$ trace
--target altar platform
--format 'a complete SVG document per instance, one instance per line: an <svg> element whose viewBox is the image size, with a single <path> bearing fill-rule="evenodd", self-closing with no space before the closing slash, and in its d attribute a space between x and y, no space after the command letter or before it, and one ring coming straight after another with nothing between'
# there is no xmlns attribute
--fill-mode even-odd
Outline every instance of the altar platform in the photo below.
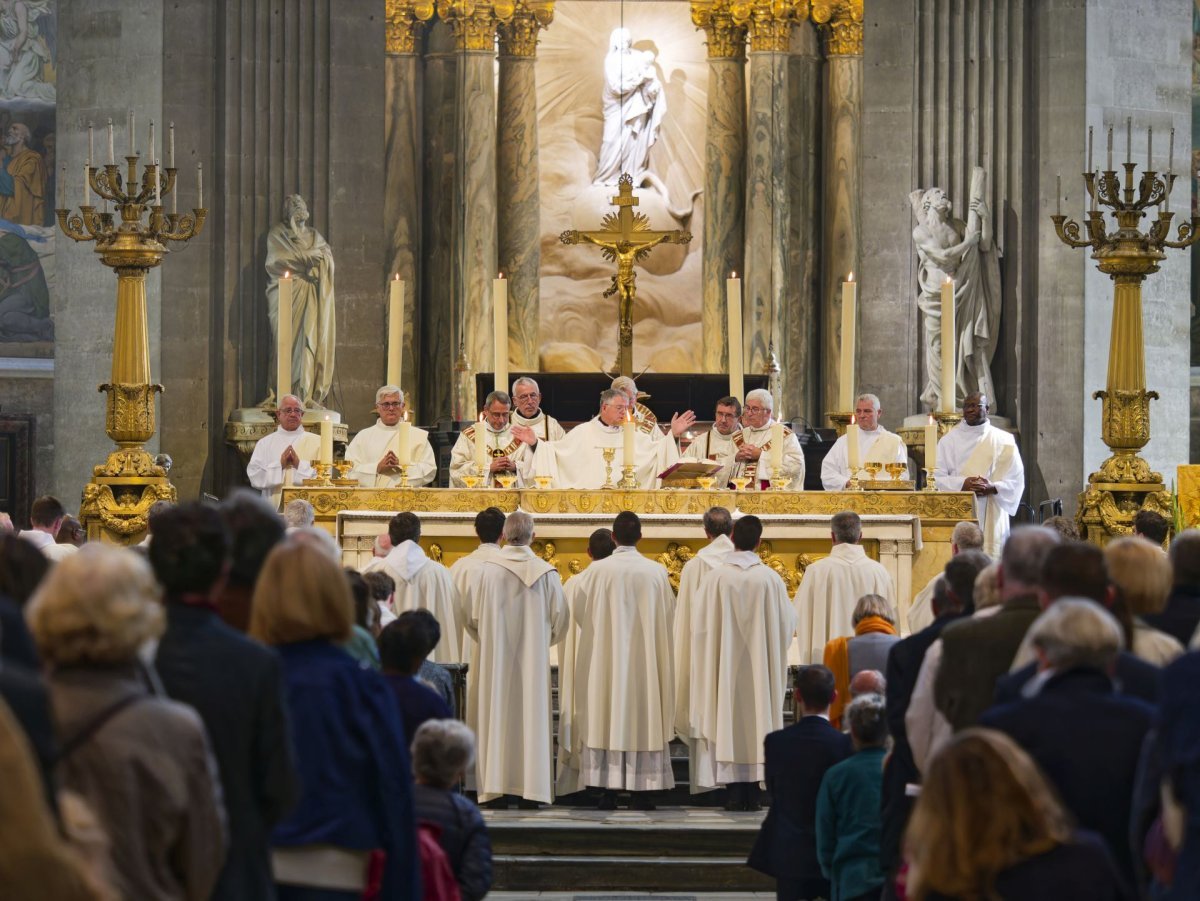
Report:
<svg viewBox="0 0 1200 901"><path fill-rule="evenodd" d="M419 514L422 521L422 545L430 556L448 566L477 546L472 525L476 512L492 505L506 512L522 509L536 517L535 552L556 567L564 581L587 566L586 545L589 534L625 509L638 513L643 523L642 554L664 563L676 584L683 564L706 542L701 525L702 514L713 505L763 517L765 528L761 557L784 578L790 592L794 592L808 566L831 550L830 519L835 513L851 509L863 517L863 545L869 555L886 566L896 582L902 624L912 597L951 557L950 534L958 521L975 521L973 495L965 492L889 491L828 492L685 490L626 491L622 490L376 489L333 487L285 487L284 502L302 497L314 505L317 524L333 533L342 550L345 566L360 567L370 561L375 537L386 530L389 517L402 510Z"/></svg>

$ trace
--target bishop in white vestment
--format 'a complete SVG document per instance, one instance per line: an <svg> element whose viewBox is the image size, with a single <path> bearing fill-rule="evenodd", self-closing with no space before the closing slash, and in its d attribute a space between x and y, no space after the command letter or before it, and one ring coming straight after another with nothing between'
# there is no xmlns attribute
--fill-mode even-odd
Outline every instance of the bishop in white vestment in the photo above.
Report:
<svg viewBox="0 0 1200 901"><path fill-rule="evenodd" d="M856 400L855 419L858 429L858 456L859 468L855 476L861 481L873 478L861 465L868 462L885 464L890 463L905 463L905 469L897 478L908 479L907 458L907 447L899 436L883 428L878 421L881 411L879 399L874 394L862 394ZM825 491L843 491L851 478L848 435L843 434L836 441L822 462L821 477ZM890 474L881 473L875 477L885 481L891 478Z"/></svg>
<svg viewBox="0 0 1200 901"><path fill-rule="evenodd" d="M512 400L515 407L510 415L511 424L530 428L540 440L557 441L565 437L566 432L555 418L551 417L541 409L541 395L539 386L533 378L522 377L515 380L512 385Z"/></svg>
<svg viewBox="0 0 1200 901"><path fill-rule="evenodd" d="M535 555L529 546L533 536L533 518L520 510L509 515L504 526L505 546L469 575L463 600L466 633L474 640L470 664L466 720L477 735L476 782L480 803L505 795L548 804L553 798L549 646L562 640L570 621L557 569Z"/></svg>
<svg viewBox="0 0 1200 901"><path fill-rule="evenodd" d="M511 406L507 392L493 391L486 398L479 422L461 431L452 449L450 465L450 487L462 488L467 486L464 477L477 474L478 468L477 438L482 428L484 482L482 487L495 487L495 476L508 474L516 478L515 487L527 487L518 469L518 461L529 452L528 447L513 436L509 413Z"/></svg>
<svg viewBox="0 0 1200 901"><path fill-rule="evenodd" d="M401 446L400 423L406 412L404 393L396 386L383 386L377 391L376 404L379 419L377 423L357 433L346 449L346 460L354 465L349 477L358 479L360 487L373 488L394 488L401 482L400 464ZM409 427L408 478L410 486L418 487L430 484L435 479L437 472L436 460L426 431L415 427Z"/></svg>
<svg viewBox="0 0 1200 901"><path fill-rule="evenodd" d="M852 512L846 511L834 515L831 521L833 545L829 556L817 561L807 568L794 599L797 615L797 654L792 656L791 663L809 664L822 663L825 644L833 638L855 635L851 616L859 598L867 594L878 594L894 605L896 593L892 577L883 565L869 558L860 543L862 529L860 517Z"/></svg>
<svg viewBox="0 0 1200 901"><path fill-rule="evenodd" d="M1023 463L1013 435L990 424L988 417L989 399L981 393L973 393L964 398L963 419L938 441L934 476L939 491L974 491L977 518L984 535L983 551L997 560L1010 530L1010 516L1015 515L1025 488Z"/></svg>
<svg viewBox="0 0 1200 901"><path fill-rule="evenodd" d="M461 651L463 630L458 592L447 568L429 558L417 542L420 537L420 521L412 512L403 512L395 515L388 525L393 547L384 561L383 568L395 581L395 593L393 597L393 613L398 614L406 610L421 608L429 610L439 622L443 637L428 659L436 663L454 663L465 662Z"/></svg>
<svg viewBox="0 0 1200 901"><path fill-rule="evenodd" d="M303 406L295 395L284 395L277 413L278 429L260 440L255 445L247 470L247 475L251 485L259 490L277 509L281 509L282 487L298 484L303 479L316 477L312 464L319 454L320 440L318 435L305 431L302 426Z"/></svg>
<svg viewBox="0 0 1200 901"><path fill-rule="evenodd" d="M758 487L768 487L773 478L789 480L789 490L802 490L805 476L805 465L803 453L797 437L790 429L784 428L782 457L778 473L774 472L772 448L775 421L772 417L773 398L766 389L754 389L747 394L742 420L743 428L732 437L737 447L729 477L747 477Z"/></svg>
<svg viewBox="0 0 1200 901"><path fill-rule="evenodd" d="M716 486L727 486L734 463L733 459L738 449L733 437L737 434L742 408L740 401L736 398L730 396L718 400L715 409L713 428L692 441L683 455L683 459L722 463L723 469L715 474Z"/></svg>

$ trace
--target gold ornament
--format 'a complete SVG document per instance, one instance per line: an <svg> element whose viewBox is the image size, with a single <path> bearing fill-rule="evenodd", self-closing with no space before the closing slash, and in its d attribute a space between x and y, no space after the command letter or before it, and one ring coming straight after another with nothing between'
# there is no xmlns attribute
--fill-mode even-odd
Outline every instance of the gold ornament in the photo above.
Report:
<svg viewBox="0 0 1200 901"><path fill-rule="evenodd" d="M819 25L825 40L826 56L861 56L863 52L863 0L812 0L811 16L814 23Z"/></svg>

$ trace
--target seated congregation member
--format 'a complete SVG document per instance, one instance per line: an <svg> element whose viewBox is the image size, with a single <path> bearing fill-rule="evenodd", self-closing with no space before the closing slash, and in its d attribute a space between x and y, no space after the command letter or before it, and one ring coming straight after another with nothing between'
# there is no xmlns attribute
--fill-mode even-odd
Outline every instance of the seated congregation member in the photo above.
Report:
<svg viewBox="0 0 1200 901"><path fill-rule="evenodd" d="M908 871L906 894L913 901L955 901L959 899L992 898L1001 901L1063 901L1068 898L1092 901L1124 901L1127 897L1113 859L1098 836L1074 830L1069 815L1029 755L1003 733L973 727L956 734L932 760L913 811L904 842Z"/></svg>
<svg viewBox="0 0 1200 901"><path fill-rule="evenodd" d="M37 498L31 505L30 510L31 529L21 530L19 537L35 546L52 562L57 562L76 552L78 548L73 544L58 544L56 539L63 523L68 518L63 504L56 498L48 495Z"/></svg>
<svg viewBox="0 0 1200 901"><path fill-rule="evenodd" d="M825 772L854 753L850 737L833 728L828 719L829 708L836 695L833 674L823 665L800 667L793 682L799 717L793 725L769 734L764 741L766 786L772 801L747 863L751 868L775 877L777 901L804 901L830 897L830 885L817 859L815 830L817 797Z"/></svg>
<svg viewBox="0 0 1200 901"><path fill-rule="evenodd" d="M1128 882L1133 885L1133 864L1128 840L1132 798L1141 749L1154 717L1154 709L1140 700L1115 694L1111 676L1122 641L1121 629L1113 616L1089 600L1064 598L1053 603L1030 628L1030 636L1038 662L1041 687L1035 696L991 709L980 718L980 725L1006 732L1035 760L1081 827L1093 830L1103 837Z"/></svg>
<svg viewBox="0 0 1200 901"><path fill-rule="evenodd" d="M852 698L851 685L855 676L865 671L874 671L880 675L887 664L888 652L899 639L896 629L894 612L886 599L876 594L868 594L859 598L852 615L853 635L835 638L826 644L823 655L825 664L835 675L837 689L843 701L835 702L831 710L831 722L838 728L842 727L841 718L844 707Z"/></svg>
<svg viewBox="0 0 1200 901"><path fill-rule="evenodd" d="M1140 537L1126 537L1113 540L1103 549L1110 578L1117 591L1118 597L1132 618L1132 641L1129 649L1134 655L1155 666L1165 666L1184 653L1185 645L1174 637L1150 625L1146 620L1146 616L1160 613L1164 608L1172 586L1172 565L1160 546Z"/></svg>
<svg viewBox="0 0 1200 901"><path fill-rule="evenodd" d="M158 589L148 563L134 552L93 542L57 564L29 604L27 615L40 653L50 671L49 683L58 749L57 775L61 786L81 796L95 814L108 837L114 887L121 898L188 899L209 898L217 882L226 856L226 832L220 784L202 719L192 707L151 694L138 653L143 644L162 635L164 619Z"/></svg>
<svg viewBox="0 0 1200 901"><path fill-rule="evenodd" d="M440 638L440 628L435 618L425 610L406 611L382 631L379 642L384 677L395 696L398 703L406 739L410 739L422 723L431 719L444 719L453 717L452 709L434 689L421 681L418 674L428 655Z"/></svg>
<svg viewBox="0 0 1200 901"><path fill-rule="evenodd" d="M294 529L312 527L315 521L315 512L311 503L304 499L298 498L290 501L285 505L282 512L286 527L289 532Z"/></svg>
<svg viewBox="0 0 1200 901"><path fill-rule="evenodd" d="M354 620L351 637L343 646L346 651L363 665L376 670L380 669L380 657L375 635L380 631L378 627L379 611L371 596L371 592L363 576L353 569L345 568L343 572L352 596L354 607Z"/></svg>
<svg viewBox="0 0 1200 901"><path fill-rule="evenodd" d="M279 901L317 897L349 901L363 896L374 851L383 854L382 894L384 898L415 897L418 874L409 754L396 702L381 675L363 668L339 646L351 634L353 602L340 568L315 547L285 543L272 551L264 564L253 598L250 635L279 649L290 713L290 727L301 787L298 803L272 833L273 867Z"/></svg>
<svg viewBox="0 0 1200 901"><path fill-rule="evenodd" d="M861 463L876 462L881 464L900 463L905 465L905 470L896 478L907 479L907 447L899 436L885 429L880 422L882 412L879 399L875 394L860 394L856 400L854 416L859 429L858 444L860 468L852 474L849 468L848 436L844 434L838 438L822 462L821 475L822 484L826 491L841 491L845 489L852 475L860 481L872 478L866 470L861 468ZM890 474L883 474L879 478L891 478Z"/></svg>
<svg viewBox="0 0 1200 901"><path fill-rule="evenodd" d="M1174 536L1169 552L1169 559L1172 566L1172 589L1161 612L1145 614L1144 619L1151 626L1173 636L1185 647L1189 646L1200 625L1200 529L1188 529Z"/></svg>
<svg viewBox="0 0 1200 901"><path fill-rule="evenodd" d="M475 743L470 727L455 719L438 719L425 722L416 732L411 748L414 777L414 811L418 822L435 824L441 829L438 840L448 859L463 901L479 901L487 895L492 883L492 851L485 823L476 805L454 789L474 763Z"/></svg>
<svg viewBox="0 0 1200 901"><path fill-rule="evenodd" d="M880 863L882 772L888 737L883 696L872 694L855 698L846 709L845 717L849 724L855 754L829 769L823 778L817 799L816 816L816 848L822 872L830 880L832 901L865 901L879 898L884 879Z"/></svg>
<svg viewBox="0 0 1200 901"><path fill-rule="evenodd" d="M347 446L345 459L353 465L350 477L358 480L361 487L390 488L398 486L401 480L399 424L406 414L406 400L404 392L396 386L384 385L376 391L376 411L379 419L375 424L358 432ZM409 429L408 466L408 482L414 487L428 486L437 477L437 463L426 431L414 426Z"/></svg>
<svg viewBox="0 0 1200 901"><path fill-rule="evenodd" d="M276 414L278 426L276 431L262 438L256 443L247 468L247 477L252 487L258 489L277 511L281 508L283 487L301 484L302 480L316 476L311 462L319 455L320 436L304 429L302 423L304 408L299 398L293 395L284 395Z"/></svg>
<svg viewBox="0 0 1200 901"><path fill-rule="evenodd" d="M389 534L393 547L384 561L383 570L394 579L395 585L392 606L395 614L418 608L429 610L437 620L442 630L441 640L432 653L432 661L439 663L462 663L462 626L459 595L448 570L430 559L420 545L421 523L416 514L409 512L396 513L389 523Z"/></svg>
<svg viewBox="0 0 1200 901"><path fill-rule="evenodd" d="M219 772L229 830L229 852L212 899L269 898L272 890L269 849L270 831L294 801L297 787L278 655L225 624L215 612L215 595L228 564L229 538L216 508L190 502L162 512L156 519L154 539L148 550L149 560L164 594L167 625L156 651L155 668L169 696L196 709L206 726Z"/></svg>
<svg viewBox="0 0 1200 901"><path fill-rule="evenodd" d="M217 609L222 619L237 630L245 632L249 629L251 600L259 573L271 549L285 537L285 526L277 512L263 499L247 489L235 489L220 504L219 511L230 537L231 553L229 570L217 598Z"/></svg>

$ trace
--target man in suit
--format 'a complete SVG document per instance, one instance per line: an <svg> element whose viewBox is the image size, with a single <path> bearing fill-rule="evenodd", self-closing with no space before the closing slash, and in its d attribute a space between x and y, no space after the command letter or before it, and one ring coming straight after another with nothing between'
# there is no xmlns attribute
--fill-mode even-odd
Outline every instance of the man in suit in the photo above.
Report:
<svg viewBox="0 0 1200 901"><path fill-rule="evenodd" d="M1028 752L1048 778L1080 826L1102 835L1129 884L1133 884L1133 863L1129 835L1133 792L1141 749L1155 717L1155 708L1137 699L1115 693L1111 676L1123 638L1117 619L1088 599L1057 600L1035 623L1029 632L1037 660L1040 689L1035 696L986 711L979 724L1006 732Z"/></svg>
<svg viewBox="0 0 1200 901"><path fill-rule="evenodd" d="M158 516L148 558L164 591L168 624L157 650L155 665L169 696L195 708L206 726L220 774L229 830L229 851L212 899L274 898L268 841L272 828L291 806L297 789L287 722L279 659L275 652L240 634L219 618L216 601L229 567L230 541L218 511L193 502L164 512Z"/></svg>
<svg viewBox="0 0 1200 901"><path fill-rule="evenodd" d="M792 726L768 734L765 739L765 777L772 803L747 862L750 867L775 877L777 900L796 901L830 897L830 884L822 874L816 853L815 817L817 796L825 771L853 754L851 738L832 727L828 718L829 707L836 696L833 673L823 665L803 667L796 676L794 690L799 700L800 719Z"/></svg>

